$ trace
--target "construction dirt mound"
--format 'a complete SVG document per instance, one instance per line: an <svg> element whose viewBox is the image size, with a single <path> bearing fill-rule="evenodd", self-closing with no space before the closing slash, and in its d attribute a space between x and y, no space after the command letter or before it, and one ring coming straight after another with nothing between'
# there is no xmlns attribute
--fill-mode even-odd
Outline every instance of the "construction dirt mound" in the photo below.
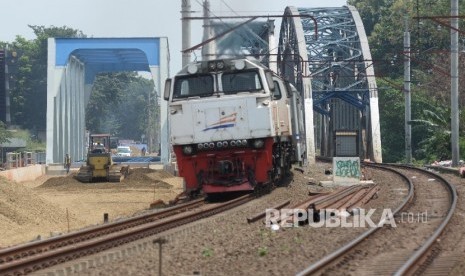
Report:
<svg viewBox="0 0 465 276"><path fill-rule="evenodd" d="M70 174L70 175L63 177L54 177L47 180L41 185L37 188L52 188L62 186L66 186L74 184L82 184L78 180L74 178L74 174Z"/></svg>
<svg viewBox="0 0 465 276"><path fill-rule="evenodd" d="M146 210L156 201L169 202L183 191L182 178L176 177L167 172L144 168L131 168L127 179L121 182L110 182L82 183L74 178L75 171L67 176L59 177L44 176L34 182L20 183L14 183L0 177L0 234L0 248L40 238L44 238L60 233L64 233L85 227L102 223L103 214L107 213L111 221L119 218L131 216L139 212Z"/></svg>
<svg viewBox="0 0 465 276"><path fill-rule="evenodd" d="M56 230L62 232L67 229L68 221L70 221L70 227L75 228L84 223L71 213L67 214L66 210L44 199L32 190L20 184L8 181L0 177L0 231L3 235L0 239L0 248L35 238L39 235L44 236L44 233L49 233ZM35 229L30 233L30 229Z"/></svg>
<svg viewBox="0 0 465 276"><path fill-rule="evenodd" d="M131 168L128 175L122 182L104 182L106 181L96 182L103 188L110 187L114 187L114 185L127 186L152 186L155 188L167 189L172 188L172 185L164 181L170 179L174 177L173 175L165 171L160 171L152 169L146 168ZM75 187L82 187L94 184L95 183L83 183L79 181L74 177L76 173L73 173L67 176L50 178L37 188L40 189L46 188L44 189L57 189Z"/></svg>

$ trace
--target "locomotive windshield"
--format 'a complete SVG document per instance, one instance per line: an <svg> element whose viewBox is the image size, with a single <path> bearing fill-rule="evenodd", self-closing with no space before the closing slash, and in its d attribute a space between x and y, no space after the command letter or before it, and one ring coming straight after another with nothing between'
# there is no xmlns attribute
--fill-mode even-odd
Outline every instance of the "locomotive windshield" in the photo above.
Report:
<svg viewBox="0 0 465 276"><path fill-rule="evenodd" d="M221 76L223 92L226 94L234 94L238 92L262 90L262 84L259 76L258 71L252 70L254 71L244 71L229 73L223 73L222 78Z"/></svg>
<svg viewBox="0 0 465 276"><path fill-rule="evenodd" d="M175 79L173 91L173 99L179 99L193 97L207 97L211 96L216 92L221 92L227 95L235 94L241 92L254 92L263 90L263 85L258 70L248 70L246 71L223 72L208 74L196 74L176 77ZM219 83L214 78L221 78L222 88L215 87L215 83Z"/></svg>
<svg viewBox="0 0 465 276"><path fill-rule="evenodd" d="M189 76L177 77L175 81L174 87L173 98L180 98L197 97L195 96L204 97L213 95L214 87L213 75L195 75Z"/></svg>

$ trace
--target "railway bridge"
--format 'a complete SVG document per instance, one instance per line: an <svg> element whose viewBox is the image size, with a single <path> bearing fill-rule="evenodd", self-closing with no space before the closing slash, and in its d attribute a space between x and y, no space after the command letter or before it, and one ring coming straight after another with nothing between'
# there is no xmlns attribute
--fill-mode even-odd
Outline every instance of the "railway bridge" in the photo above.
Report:
<svg viewBox="0 0 465 276"><path fill-rule="evenodd" d="M325 8L306 8L286 7L282 19L277 46L275 42L274 20L254 20L242 25L216 19L207 24L213 28L213 36L224 33L227 28L235 30L218 38L215 47L208 47L216 52L206 56L214 55L218 57L243 55L256 57L275 71L284 76L302 92L305 99L306 112L305 117L308 160L314 160L315 155L328 157L339 156L357 156L377 162L382 162L381 142L378 103L378 93L371 56L366 34L358 11L351 6Z"/></svg>

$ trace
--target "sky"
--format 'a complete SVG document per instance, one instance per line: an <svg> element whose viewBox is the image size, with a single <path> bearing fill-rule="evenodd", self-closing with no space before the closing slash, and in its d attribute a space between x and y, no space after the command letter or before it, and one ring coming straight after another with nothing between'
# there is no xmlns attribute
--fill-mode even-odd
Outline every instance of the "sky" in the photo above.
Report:
<svg viewBox="0 0 465 276"><path fill-rule="evenodd" d="M34 34L28 25L67 27L80 30L89 37L168 37L170 56L170 75L174 74L181 69L181 0L0 0L3 11L0 16L0 41L13 42L18 35L27 39L35 39ZM281 15L286 6L305 7L340 7L346 4L346 0L309 0L305 1L299 0L290 1L276 0L210 0L211 9L214 16L229 15L234 15L231 10L240 15L255 15L260 14ZM192 23L191 38L191 44L196 45L202 41L202 22L196 20ZM202 16L202 0L191 0L192 16ZM280 26L278 19L275 24L277 34Z"/></svg>

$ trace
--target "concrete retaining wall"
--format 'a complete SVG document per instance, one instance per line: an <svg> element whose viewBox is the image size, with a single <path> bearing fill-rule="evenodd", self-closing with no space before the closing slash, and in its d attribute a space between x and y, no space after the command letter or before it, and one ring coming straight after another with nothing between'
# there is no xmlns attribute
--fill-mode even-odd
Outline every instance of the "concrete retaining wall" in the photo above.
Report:
<svg viewBox="0 0 465 276"><path fill-rule="evenodd" d="M0 172L0 176L4 177L12 181L18 182L31 181L32 181L41 176L45 174L45 165L31 165L31 166L16 168L17 169L12 169Z"/></svg>

